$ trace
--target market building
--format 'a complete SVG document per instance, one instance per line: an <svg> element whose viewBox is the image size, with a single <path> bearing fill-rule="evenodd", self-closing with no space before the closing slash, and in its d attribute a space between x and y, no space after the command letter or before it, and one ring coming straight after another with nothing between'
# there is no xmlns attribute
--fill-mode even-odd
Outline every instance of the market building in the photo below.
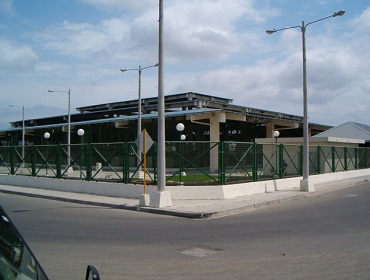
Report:
<svg viewBox="0 0 370 280"><path fill-rule="evenodd" d="M233 104L232 99L191 92L183 93L165 96L166 141L172 141L179 140L179 133L176 129L176 125L180 122L184 124L185 128L183 132L187 141L208 141L215 142L222 141L253 142L257 138L272 138L274 130L279 130L281 137L302 137L303 133L302 126L304 117L295 115ZM77 113L71 113L71 143L81 143L76 131L81 128L85 131L84 142L94 143L131 142L137 138L138 115L138 100L124 101L80 107L76 108ZM49 144L67 143L68 115L61 115L42 118L24 120L24 134L26 144L42 145L46 143L44 135L47 131L51 136L47 140ZM157 97L141 99L141 121L142 125L153 139L157 140L157 128L158 106ZM21 145L23 129L23 120L11 122L11 127L0 130L1 143L6 146L15 145ZM310 137L332 128L332 126L310 123L309 128Z"/></svg>

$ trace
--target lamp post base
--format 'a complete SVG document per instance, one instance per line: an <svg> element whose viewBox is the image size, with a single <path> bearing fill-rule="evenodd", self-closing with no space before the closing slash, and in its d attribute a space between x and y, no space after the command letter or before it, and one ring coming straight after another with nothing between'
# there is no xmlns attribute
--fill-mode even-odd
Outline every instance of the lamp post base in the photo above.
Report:
<svg viewBox="0 0 370 280"><path fill-rule="evenodd" d="M314 191L314 186L311 180L309 179L302 179L300 182L300 189L301 191L310 192L314 192L315 190Z"/></svg>
<svg viewBox="0 0 370 280"><path fill-rule="evenodd" d="M153 192L150 196L150 207L159 208L163 208L172 206L172 204L171 195L169 191L165 191L159 192L161 191L155 191L157 192Z"/></svg>

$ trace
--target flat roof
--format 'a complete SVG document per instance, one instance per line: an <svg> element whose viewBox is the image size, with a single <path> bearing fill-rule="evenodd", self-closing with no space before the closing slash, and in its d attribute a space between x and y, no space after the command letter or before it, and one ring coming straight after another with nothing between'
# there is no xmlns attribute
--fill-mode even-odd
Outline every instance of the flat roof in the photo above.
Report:
<svg viewBox="0 0 370 280"><path fill-rule="evenodd" d="M100 119L75 122L71 122L71 126L86 125L90 124L103 123L108 123L112 122L123 121L135 120L139 117L136 115L131 116L119 116L111 118ZM203 114L209 113L220 112L222 109L193 109L195 110L166 112L164 117L173 117L186 115ZM67 126L67 123L61 123L57 124L51 124L47 125L35 126L25 127L25 130L43 129L50 128ZM141 119L154 119L158 118L158 113L151 113L149 114L142 114ZM2 129L1 132L21 131L23 127L12 128Z"/></svg>
<svg viewBox="0 0 370 280"><path fill-rule="evenodd" d="M216 110L228 113L245 115L247 122L254 123L267 123L273 120L277 121L290 122L301 124L303 123L303 117L301 116L261 109L237 105L233 105L233 99L218 97L199 93L189 92L165 96L165 117L186 115L191 114L200 114L212 110ZM138 100L130 100L124 101L80 107L76 108L79 113L71 114L71 125L83 125L95 123L103 123L116 121L133 120L137 119ZM67 115L65 115L25 120L25 129L29 130L32 129L66 126ZM142 118L156 118L158 114L158 97L142 98ZM0 132L14 131L22 128L22 121L11 122L11 128L0 129ZM310 123L310 127L315 127L321 130L331 128L331 126L319 124Z"/></svg>

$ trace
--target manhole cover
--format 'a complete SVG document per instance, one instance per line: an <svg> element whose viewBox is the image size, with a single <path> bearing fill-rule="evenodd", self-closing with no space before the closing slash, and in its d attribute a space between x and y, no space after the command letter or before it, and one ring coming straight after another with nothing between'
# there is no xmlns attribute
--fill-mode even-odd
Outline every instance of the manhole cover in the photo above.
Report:
<svg viewBox="0 0 370 280"><path fill-rule="evenodd" d="M188 248L179 249L178 252L188 255L198 257L204 257L213 254L223 251L222 249L212 248L208 246L196 245L197 246L186 247Z"/></svg>

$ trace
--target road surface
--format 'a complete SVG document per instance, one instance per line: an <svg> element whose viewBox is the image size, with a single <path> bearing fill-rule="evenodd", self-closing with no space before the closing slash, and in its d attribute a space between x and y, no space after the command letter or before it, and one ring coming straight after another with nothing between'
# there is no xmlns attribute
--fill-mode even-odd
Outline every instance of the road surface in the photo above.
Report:
<svg viewBox="0 0 370 280"><path fill-rule="evenodd" d="M193 220L124 210L90 206L0 193L0 202L21 231L51 279L84 279L85 267L89 264L95 265L99 270L101 279L307 279L370 279L370 183L365 183L360 185L319 196L292 201L232 216L210 220Z"/></svg>

